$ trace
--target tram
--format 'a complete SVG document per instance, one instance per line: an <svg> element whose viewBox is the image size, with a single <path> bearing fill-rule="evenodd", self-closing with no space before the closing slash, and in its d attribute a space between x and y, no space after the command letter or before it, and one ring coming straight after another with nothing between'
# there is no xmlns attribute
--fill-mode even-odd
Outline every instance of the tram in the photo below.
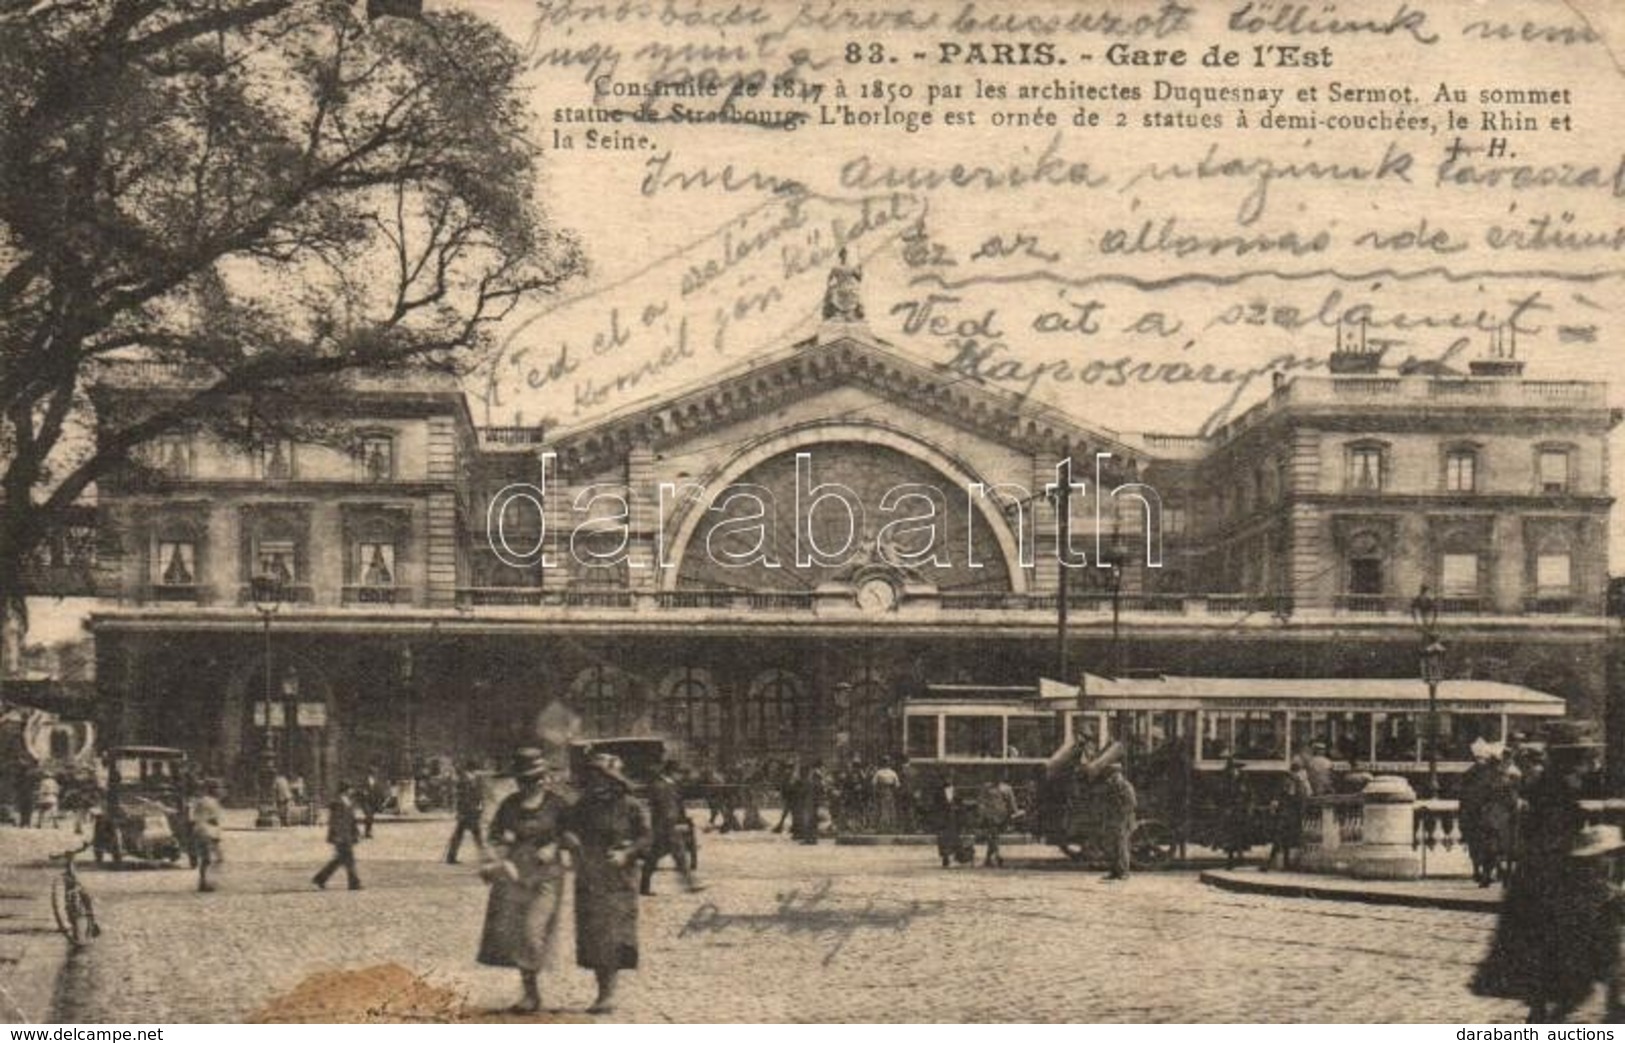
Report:
<svg viewBox="0 0 1625 1043"><path fill-rule="evenodd" d="M1086 846L1077 828L1058 822L1046 771L1059 750L1071 748L1084 763L1099 751L1118 748L1141 799L1145 856L1156 861L1189 839L1204 844L1214 835L1215 784L1229 756L1238 760L1255 794L1274 793L1294 757L1322 744L1336 771L1402 775L1419 784L1428 774L1429 695L1425 685L1413 679L1231 678L1149 675L1110 678L1086 674L1078 687L1043 680L1038 686L930 685L904 705L904 746L912 772L952 774L961 787L1003 777L1022 795L1030 829L1078 859ZM1501 743L1516 733L1534 734L1566 711L1564 700L1526 687L1485 680L1444 680L1437 687L1437 771L1446 796L1471 763L1474 742Z"/></svg>

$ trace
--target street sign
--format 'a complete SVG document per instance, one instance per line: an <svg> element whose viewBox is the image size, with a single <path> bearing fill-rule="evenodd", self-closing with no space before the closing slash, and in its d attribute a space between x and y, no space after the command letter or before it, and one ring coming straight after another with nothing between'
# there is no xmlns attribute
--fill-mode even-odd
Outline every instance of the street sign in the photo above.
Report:
<svg viewBox="0 0 1625 1043"><path fill-rule="evenodd" d="M296 711L296 724L301 727L324 727L328 724L327 707L325 702L302 702L297 704Z"/></svg>
<svg viewBox="0 0 1625 1043"><path fill-rule="evenodd" d="M285 709L283 704L276 702L270 703L270 720L266 720L266 702L255 702L254 707L254 723L256 727L266 727L279 728L284 726L285 720Z"/></svg>

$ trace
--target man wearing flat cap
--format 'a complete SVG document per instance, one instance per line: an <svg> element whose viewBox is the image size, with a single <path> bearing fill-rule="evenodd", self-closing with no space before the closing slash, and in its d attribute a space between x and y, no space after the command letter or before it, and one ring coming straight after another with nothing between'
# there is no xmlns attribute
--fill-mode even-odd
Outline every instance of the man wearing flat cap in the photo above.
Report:
<svg viewBox="0 0 1625 1043"><path fill-rule="evenodd" d="M595 754L588 760L584 791L579 801L563 815L561 824L566 833L566 843L577 851L574 891L577 963L594 971L599 991L589 1013L607 1013L613 1010L618 972L638 967L638 864L651 845L651 826L648 811L632 796L633 784L625 776L620 758L608 754Z"/></svg>

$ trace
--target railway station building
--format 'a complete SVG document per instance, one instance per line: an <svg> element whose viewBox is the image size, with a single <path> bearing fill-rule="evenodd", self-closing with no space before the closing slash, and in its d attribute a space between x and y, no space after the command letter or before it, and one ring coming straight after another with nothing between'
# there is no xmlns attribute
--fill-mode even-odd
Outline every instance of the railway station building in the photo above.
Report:
<svg viewBox="0 0 1625 1043"><path fill-rule="evenodd" d="M496 757L543 732L665 735L696 765L774 758L871 761L903 752L905 706L938 685L1031 686L1041 677L1166 675L1282 679L1411 679L1423 694L1413 604L1426 587L1445 652L1445 681L1503 682L1547 693L1606 729L1614 772L1625 762L1607 610L1610 410L1603 383L1535 379L1493 346L1466 371L1393 372L1357 343L1338 344L1324 374L1281 376L1265 397L1210 436L1116 433L994 387L968 382L878 338L838 299L815 337L660 400L565 430L478 426L453 378L364 373L318 408L321 441L272 440L249 451L185 430L151 445L149 466L98 486L99 609L93 617L103 740L178 745L245 796L268 760L320 787L421 758ZM135 409L198 378L157 362L110 363L95 392L99 410Z"/></svg>

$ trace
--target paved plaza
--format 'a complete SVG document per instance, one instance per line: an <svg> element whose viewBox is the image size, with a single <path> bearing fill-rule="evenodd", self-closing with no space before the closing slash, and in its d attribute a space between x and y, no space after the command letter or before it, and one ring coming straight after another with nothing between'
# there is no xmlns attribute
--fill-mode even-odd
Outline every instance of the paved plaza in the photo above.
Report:
<svg viewBox="0 0 1625 1043"><path fill-rule="evenodd" d="M1039 846L1014 847L1009 869L939 869L929 846L803 847L767 834L703 838L704 894L684 894L669 870L657 877L657 896L643 903L642 968L626 977L618 1020L640 1021L1516 1022L1518 1005L1472 997L1463 986L1490 937L1495 918L1483 913L1385 907L1228 892L1203 885L1190 870L1141 875L1113 884ZM327 854L320 830L229 831L221 892L198 895L186 869L89 869L84 876L96 895L105 935L63 966L52 997L18 996L20 1004L71 1022L242 1021L291 994L314 973L397 966L456 995L465 1017L491 1016L517 997L516 975L473 963L486 893L472 866L439 862L448 822L381 823L377 837L359 848L365 890L315 890L308 879ZM569 930L543 990L554 1017L578 1017L592 998L591 975L574 967ZM7 895L41 894L50 877L36 857L47 841L7 829L0 838L10 859L1 885ZM61 939L37 934L0 935L14 946L60 945ZM392 1016L385 1010L353 1011L351 1017Z"/></svg>

